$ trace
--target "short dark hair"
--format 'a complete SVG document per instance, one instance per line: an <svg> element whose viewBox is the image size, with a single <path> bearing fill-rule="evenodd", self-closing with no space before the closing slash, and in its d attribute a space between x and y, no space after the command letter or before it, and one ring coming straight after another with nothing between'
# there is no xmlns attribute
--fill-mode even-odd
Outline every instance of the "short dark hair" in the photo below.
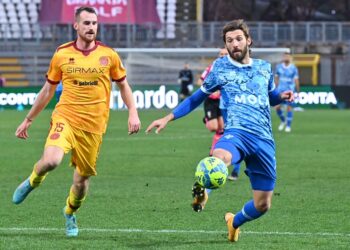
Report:
<svg viewBox="0 0 350 250"><path fill-rule="evenodd" d="M227 32L234 31L239 29L242 30L246 38L246 39L251 38L250 36L249 29L247 25L244 21L243 19L236 19L226 24L223 28L222 32L222 36L224 43L226 42L225 37Z"/></svg>
<svg viewBox="0 0 350 250"><path fill-rule="evenodd" d="M97 16L97 13L95 9L91 7L87 6L82 6L78 8L75 12L75 20L77 21L79 18L81 13L84 11L94 14Z"/></svg>

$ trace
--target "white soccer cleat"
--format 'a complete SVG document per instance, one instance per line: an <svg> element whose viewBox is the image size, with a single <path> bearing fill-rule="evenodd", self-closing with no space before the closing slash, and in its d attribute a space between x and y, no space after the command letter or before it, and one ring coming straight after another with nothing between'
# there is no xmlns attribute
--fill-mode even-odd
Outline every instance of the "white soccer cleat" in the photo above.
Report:
<svg viewBox="0 0 350 250"><path fill-rule="evenodd" d="M281 131L285 128L286 124L285 122L281 122L278 128L279 131Z"/></svg>
<svg viewBox="0 0 350 250"><path fill-rule="evenodd" d="M290 133L291 131L291 127L286 126L288 127L285 128L285 132Z"/></svg>

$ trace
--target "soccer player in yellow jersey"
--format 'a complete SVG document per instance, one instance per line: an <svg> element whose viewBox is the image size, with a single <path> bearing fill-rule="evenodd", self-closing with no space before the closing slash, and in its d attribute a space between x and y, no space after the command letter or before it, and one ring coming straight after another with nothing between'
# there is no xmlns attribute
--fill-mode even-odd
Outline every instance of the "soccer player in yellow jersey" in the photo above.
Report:
<svg viewBox="0 0 350 250"><path fill-rule="evenodd" d="M21 203L31 191L40 185L50 171L56 168L61 162L65 153L71 152L71 164L74 168L73 181L63 212L66 222L66 236L78 236L78 230L75 213L80 207L86 196L89 184L89 177L96 175L96 162L102 140L102 136L105 132L109 116L109 105L111 89L111 80L116 82L121 92L122 98L129 110L128 127L129 134L137 133L140 128L140 122L133 98L131 89L126 79L126 71L117 53L112 49L95 40L98 26L97 15L94 9L89 7L82 7L76 10L74 27L77 33L77 39L58 47L51 61L47 76L47 80L38 95L31 109L16 131L16 137L23 139L28 139L28 130L36 116L42 111L54 95L58 82L63 81L63 90L62 95L52 114L51 125L42 157L35 165L31 175L15 190L12 201L16 204Z"/></svg>

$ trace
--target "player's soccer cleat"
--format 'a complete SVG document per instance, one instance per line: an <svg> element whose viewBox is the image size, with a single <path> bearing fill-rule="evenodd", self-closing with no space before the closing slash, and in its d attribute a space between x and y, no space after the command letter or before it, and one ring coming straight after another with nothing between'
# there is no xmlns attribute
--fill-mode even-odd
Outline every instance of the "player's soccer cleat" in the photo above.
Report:
<svg viewBox="0 0 350 250"><path fill-rule="evenodd" d="M28 177L27 179L20 184L15 191L13 195L13 203L16 204L20 204L34 188L30 185L30 181Z"/></svg>
<svg viewBox="0 0 350 250"><path fill-rule="evenodd" d="M279 126L278 125L278 130L281 131L285 128L286 124L285 122L281 122Z"/></svg>
<svg viewBox="0 0 350 250"><path fill-rule="evenodd" d="M237 173L233 171L231 174L231 175L228 176L227 179L233 181L239 180L238 179L238 174Z"/></svg>
<svg viewBox="0 0 350 250"><path fill-rule="evenodd" d="M69 237L76 237L78 234L78 228L76 218L76 217L73 213L72 215L66 214L65 209L66 211L66 207L64 207L63 210L63 214L66 220L65 226L66 224L66 235Z"/></svg>
<svg viewBox="0 0 350 250"><path fill-rule="evenodd" d="M239 228L234 228L233 226L234 214L230 213L226 213L225 216L225 221L227 225L228 231L228 240L232 242L237 242L239 237L239 232L240 232Z"/></svg>
<svg viewBox="0 0 350 250"><path fill-rule="evenodd" d="M291 133L291 127L287 126L285 129L285 132L289 133L290 131Z"/></svg>
<svg viewBox="0 0 350 250"><path fill-rule="evenodd" d="M192 194L193 198L192 207L195 212L201 212L204 208L208 200L208 194L205 188L201 186L198 182L195 182L195 183L192 188Z"/></svg>

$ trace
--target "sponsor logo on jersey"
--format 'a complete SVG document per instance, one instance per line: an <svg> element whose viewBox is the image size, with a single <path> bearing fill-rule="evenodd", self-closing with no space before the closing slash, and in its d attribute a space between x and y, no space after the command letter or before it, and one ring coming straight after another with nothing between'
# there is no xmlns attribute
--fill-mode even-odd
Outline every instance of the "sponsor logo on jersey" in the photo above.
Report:
<svg viewBox="0 0 350 250"><path fill-rule="evenodd" d="M107 69L103 68L94 68L74 67L68 67L67 69L67 73L71 73L88 74L94 73L95 74L104 74Z"/></svg>
<svg viewBox="0 0 350 250"><path fill-rule="evenodd" d="M249 104L254 105L254 106L258 104L258 105L263 106L267 106L269 105L269 101L266 97L259 95L258 96L249 94L250 95L244 94L240 95L236 95L234 99L235 104L236 103Z"/></svg>
<svg viewBox="0 0 350 250"><path fill-rule="evenodd" d="M76 81L76 79L73 83L76 85L83 86L94 86L98 85L98 81L97 80L95 81Z"/></svg>
<svg viewBox="0 0 350 250"><path fill-rule="evenodd" d="M101 56L99 59L100 65L103 66L107 66L108 64L108 57L104 56Z"/></svg>
<svg viewBox="0 0 350 250"><path fill-rule="evenodd" d="M73 58L69 58L69 64L74 64L75 63L75 59Z"/></svg>
<svg viewBox="0 0 350 250"><path fill-rule="evenodd" d="M230 134L227 135L223 137L226 139L230 139L235 137L234 136Z"/></svg>

